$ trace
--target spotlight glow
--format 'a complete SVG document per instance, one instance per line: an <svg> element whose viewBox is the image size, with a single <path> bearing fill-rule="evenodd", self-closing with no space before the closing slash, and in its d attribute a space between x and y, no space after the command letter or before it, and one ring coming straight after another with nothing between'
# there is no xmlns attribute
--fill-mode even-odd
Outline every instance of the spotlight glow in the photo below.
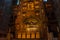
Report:
<svg viewBox="0 0 60 40"><path fill-rule="evenodd" d="M20 1L19 0L17 2L17 4L18 6Z"/></svg>
<svg viewBox="0 0 60 40"><path fill-rule="evenodd" d="M47 0L42 0L45 2L47 2Z"/></svg>

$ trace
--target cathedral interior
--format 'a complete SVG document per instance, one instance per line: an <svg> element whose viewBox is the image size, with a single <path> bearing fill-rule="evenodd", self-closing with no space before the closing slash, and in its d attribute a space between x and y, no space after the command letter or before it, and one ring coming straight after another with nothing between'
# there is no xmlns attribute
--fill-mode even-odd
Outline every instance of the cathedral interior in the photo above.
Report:
<svg viewBox="0 0 60 40"><path fill-rule="evenodd" d="M0 0L0 40L60 40L60 6L59 3L60 5L60 0Z"/></svg>

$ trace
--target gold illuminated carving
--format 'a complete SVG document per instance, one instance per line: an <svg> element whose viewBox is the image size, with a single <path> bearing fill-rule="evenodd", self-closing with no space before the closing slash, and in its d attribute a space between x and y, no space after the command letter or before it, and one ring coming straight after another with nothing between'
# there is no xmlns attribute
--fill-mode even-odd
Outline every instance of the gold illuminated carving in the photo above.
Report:
<svg viewBox="0 0 60 40"><path fill-rule="evenodd" d="M35 4L39 4L39 1L35 1L34 0Z"/></svg>
<svg viewBox="0 0 60 40"><path fill-rule="evenodd" d="M28 7L23 7L23 10L26 10L27 8Z"/></svg>
<svg viewBox="0 0 60 40"><path fill-rule="evenodd" d="M28 2L28 10L34 10L34 5L31 1L29 4Z"/></svg>
<svg viewBox="0 0 60 40"><path fill-rule="evenodd" d="M39 9L43 6L39 5L43 3L39 1L43 1L41 0L35 0L31 1L25 0L21 0L22 5L21 3L19 7L21 8L17 9L20 11L17 13L17 18L15 22L16 26L15 24L16 30L17 39L18 38L23 38L21 39L30 38L40 38L40 34L41 30L45 30L43 29L44 25L43 22L43 18L41 17L46 17L41 14L45 11L43 9ZM39 14L39 18L38 16ZM41 11L41 12L40 13L40 11ZM19 16L18 17L18 15L19 15ZM40 17L40 15L41 15L41 16ZM44 18L44 20L45 20L45 19Z"/></svg>
<svg viewBox="0 0 60 40"><path fill-rule="evenodd" d="M26 1L23 5L24 6L28 5L27 4Z"/></svg>
<svg viewBox="0 0 60 40"><path fill-rule="evenodd" d="M17 26L16 29L19 30L20 28L20 26L19 25L15 25Z"/></svg>
<svg viewBox="0 0 60 40"><path fill-rule="evenodd" d="M36 31L40 29L38 29L39 27L39 23L37 19L33 18L28 18L24 20L24 24L26 25L26 31Z"/></svg>
<svg viewBox="0 0 60 40"><path fill-rule="evenodd" d="M17 37L18 35L18 38L22 38L21 35L22 37L21 33L18 33Z"/></svg>
<svg viewBox="0 0 60 40"><path fill-rule="evenodd" d="M35 33L32 33L31 36L31 38L35 38Z"/></svg>
<svg viewBox="0 0 60 40"><path fill-rule="evenodd" d="M36 8L40 8L40 6L38 5L36 6L34 7Z"/></svg>
<svg viewBox="0 0 60 40"><path fill-rule="evenodd" d="M33 32L37 30L37 28L26 28L26 31L32 31L30 32L34 31Z"/></svg>
<svg viewBox="0 0 60 40"><path fill-rule="evenodd" d="M22 38L26 38L26 33L22 33Z"/></svg>
<svg viewBox="0 0 60 40"><path fill-rule="evenodd" d="M38 31L36 34L36 38L40 38L40 33Z"/></svg>
<svg viewBox="0 0 60 40"><path fill-rule="evenodd" d="M22 0L25 1L29 1L27 0Z"/></svg>
<svg viewBox="0 0 60 40"><path fill-rule="evenodd" d="M27 38L30 38L30 33L27 33Z"/></svg>
<svg viewBox="0 0 60 40"><path fill-rule="evenodd" d="M40 13L36 13L37 17L39 14Z"/></svg>
<svg viewBox="0 0 60 40"><path fill-rule="evenodd" d="M26 16L26 14L21 14L24 16Z"/></svg>

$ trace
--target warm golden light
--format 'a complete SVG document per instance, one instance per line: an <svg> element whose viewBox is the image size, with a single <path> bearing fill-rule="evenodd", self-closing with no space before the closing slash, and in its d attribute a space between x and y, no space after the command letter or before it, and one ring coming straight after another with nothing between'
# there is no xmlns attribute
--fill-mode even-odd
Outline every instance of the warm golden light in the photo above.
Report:
<svg viewBox="0 0 60 40"><path fill-rule="evenodd" d="M23 7L23 10L26 10L27 8L28 7Z"/></svg>
<svg viewBox="0 0 60 40"><path fill-rule="evenodd" d="M27 38L30 38L31 34L30 36L30 33L27 33L26 37L27 35Z"/></svg>
<svg viewBox="0 0 60 40"><path fill-rule="evenodd" d="M19 39L20 37L21 39L21 33L20 33L17 35Z"/></svg>
<svg viewBox="0 0 60 40"><path fill-rule="evenodd" d="M27 31L36 31L38 29L36 28L26 28Z"/></svg>
<svg viewBox="0 0 60 40"><path fill-rule="evenodd" d="M25 33L22 33L22 38L26 38L26 37Z"/></svg>
<svg viewBox="0 0 60 40"><path fill-rule="evenodd" d="M26 16L24 13L23 16Z"/></svg>
<svg viewBox="0 0 60 40"><path fill-rule="evenodd" d="M40 6L35 6L35 8L40 8Z"/></svg>
<svg viewBox="0 0 60 40"><path fill-rule="evenodd" d="M27 4L26 1L23 5L24 6L28 5Z"/></svg>
<svg viewBox="0 0 60 40"><path fill-rule="evenodd" d="M34 5L31 1L29 4L28 2L28 10L34 10Z"/></svg>
<svg viewBox="0 0 60 40"><path fill-rule="evenodd" d="M36 38L40 38L40 33L38 31L36 34Z"/></svg>
<svg viewBox="0 0 60 40"><path fill-rule="evenodd" d="M43 21L46 19L42 18L46 16L43 16L44 10L42 7L42 0L32 0L34 1L30 0L31 1L27 0L22 0L24 1L21 0L20 2L21 4L19 6L17 16L15 23L16 25L15 24L16 30L16 36L17 34L16 38L20 38L24 39L29 38L40 38L40 31L43 30L44 30L43 27L44 26ZM41 2L40 3L40 1L41 1ZM40 4L41 4L41 5L40 6Z"/></svg>
<svg viewBox="0 0 60 40"><path fill-rule="evenodd" d="M39 4L39 1L35 1L35 4Z"/></svg>
<svg viewBox="0 0 60 40"><path fill-rule="evenodd" d="M35 34L33 32L31 35L31 38L35 38Z"/></svg>
<svg viewBox="0 0 60 40"><path fill-rule="evenodd" d="M36 13L36 15L39 15L39 13Z"/></svg>

